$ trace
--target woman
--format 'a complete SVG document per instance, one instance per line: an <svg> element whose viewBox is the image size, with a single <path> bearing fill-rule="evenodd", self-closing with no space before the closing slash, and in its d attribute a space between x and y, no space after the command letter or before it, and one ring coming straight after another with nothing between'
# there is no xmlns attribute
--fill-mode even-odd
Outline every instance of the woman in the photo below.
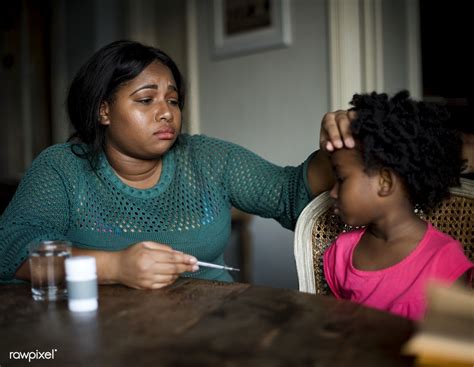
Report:
<svg viewBox="0 0 474 367"><path fill-rule="evenodd" d="M72 83L68 97L68 114L76 132L71 142L50 147L41 153L23 179L11 203L0 220L0 280L29 279L29 272L26 262L28 244L44 239L68 239L74 244L73 255L93 255L96 259L100 284L121 283L138 289L155 289L173 283L180 274L209 279L232 280L226 271L198 267L196 259L223 264L223 252L230 235L230 207L234 206L244 211L278 220L283 226L292 229L300 212L313 196L332 187L333 179L330 164L326 155L321 152L314 153L299 167L278 167L236 145L207 137L181 134L182 111L185 98L183 79L175 63L162 51L130 41L117 41L98 50L78 73ZM322 143L328 151L341 146L341 134L351 145L351 137L347 134L349 121L344 112L326 115L321 134Z"/></svg>

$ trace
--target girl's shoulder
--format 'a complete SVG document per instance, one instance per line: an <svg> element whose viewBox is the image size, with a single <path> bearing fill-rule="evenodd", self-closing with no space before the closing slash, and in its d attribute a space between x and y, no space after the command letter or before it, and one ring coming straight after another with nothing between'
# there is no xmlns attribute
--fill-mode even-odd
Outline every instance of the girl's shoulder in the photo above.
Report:
<svg viewBox="0 0 474 367"><path fill-rule="evenodd" d="M432 276L445 281L454 281L466 271L474 269L474 264L466 255L463 245L458 241L449 235L437 229L430 224L426 238L427 242L423 249L416 258L417 263L417 268L426 268L430 272Z"/></svg>
<svg viewBox="0 0 474 367"><path fill-rule="evenodd" d="M463 244L451 236L439 230L429 223L428 224L428 228L424 238L425 244L420 251L417 257L416 256L417 261L423 262L432 261L433 265L437 268L441 267L446 268L457 268L461 264L470 264L472 267L472 263L466 255Z"/></svg>
<svg viewBox="0 0 474 367"><path fill-rule="evenodd" d="M333 241L332 245L326 251L328 256L333 256L336 258L343 258L348 259L351 255L352 251L359 241L365 231L365 228L356 228L340 233L337 238Z"/></svg>
<svg viewBox="0 0 474 367"><path fill-rule="evenodd" d="M353 228L349 230L343 232L339 234L335 241L336 246L345 247L355 245L357 244L364 233L365 231L365 227L360 227L362 228Z"/></svg>
<svg viewBox="0 0 474 367"><path fill-rule="evenodd" d="M432 251L442 251L449 248L452 248L463 251L463 245L457 240L453 237L448 234L441 231L428 222L428 227L425 235L423 240L427 241L429 244L428 248Z"/></svg>

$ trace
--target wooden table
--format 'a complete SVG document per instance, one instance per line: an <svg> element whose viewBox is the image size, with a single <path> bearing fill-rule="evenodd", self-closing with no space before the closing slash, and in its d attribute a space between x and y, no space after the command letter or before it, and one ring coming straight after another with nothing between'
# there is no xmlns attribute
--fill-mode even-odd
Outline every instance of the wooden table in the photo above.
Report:
<svg viewBox="0 0 474 367"><path fill-rule="evenodd" d="M32 301L29 285L0 285L0 366L129 366L133 367L144 366L260 366L378 366L412 366L413 358L401 356L399 352L401 346L413 332L414 326L410 321L350 303L322 296L306 294L291 290L266 288L237 283L232 284L186 279L182 279L170 287L156 291L139 291L120 286L100 286L99 308L96 312L80 314L70 312L65 301L53 303ZM54 360L35 360L31 361L9 360L10 352L46 352L56 348Z"/></svg>

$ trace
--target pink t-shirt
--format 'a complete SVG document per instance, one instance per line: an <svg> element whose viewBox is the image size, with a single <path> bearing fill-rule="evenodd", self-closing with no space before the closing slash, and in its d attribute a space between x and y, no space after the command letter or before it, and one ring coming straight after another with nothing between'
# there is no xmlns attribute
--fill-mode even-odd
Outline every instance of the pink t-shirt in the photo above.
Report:
<svg viewBox="0 0 474 367"><path fill-rule="evenodd" d="M361 229L341 234L326 251L324 255L324 271L327 282L334 295L338 298L347 299L371 307L383 310L412 319L420 319L424 314L426 308L425 293L425 286L429 280L437 280L450 285L469 269L471 279L474 266L465 255L461 244L450 236L441 232L428 223L427 231L417 246L408 256L398 263L385 269L374 271L364 271L354 268L352 259L354 250L365 230Z"/></svg>

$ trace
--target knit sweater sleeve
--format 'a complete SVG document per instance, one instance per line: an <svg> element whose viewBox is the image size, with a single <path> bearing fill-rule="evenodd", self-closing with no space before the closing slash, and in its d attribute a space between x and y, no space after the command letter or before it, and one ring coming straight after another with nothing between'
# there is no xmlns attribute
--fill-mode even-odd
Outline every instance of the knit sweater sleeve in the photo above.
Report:
<svg viewBox="0 0 474 367"><path fill-rule="evenodd" d="M50 148L39 155L23 178L11 202L0 219L0 280L13 280L17 268L26 260L28 253L28 244L34 242L47 239L64 239L69 220L69 209L68 198L64 183L59 172L54 168L55 150Z"/></svg>
<svg viewBox="0 0 474 367"><path fill-rule="evenodd" d="M276 219L283 227L293 230L300 213L312 198L311 192L307 180L308 163L311 156L303 163L295 167L290 166L284 167L278 166L269 162L250 151L242 147L232 143L206 137L206 148L201 158L210 169L208 174L215 175L220 174L222 186L232 205L243 211L264 217Z"/></svg>

